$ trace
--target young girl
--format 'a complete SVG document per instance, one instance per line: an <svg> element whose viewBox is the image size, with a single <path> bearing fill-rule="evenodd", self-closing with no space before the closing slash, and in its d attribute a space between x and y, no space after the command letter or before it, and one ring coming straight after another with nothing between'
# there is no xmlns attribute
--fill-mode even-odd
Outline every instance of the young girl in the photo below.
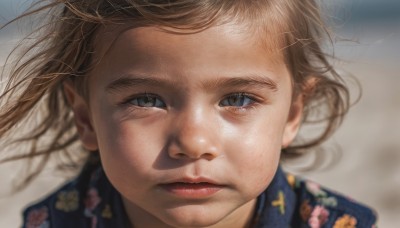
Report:
<svg viewBox="0 0 400 228"><path fill-rule="evenodd" d="M84 1L51 0L39 2L21 18L42 12L50 17L38 29L40 34L22 56L11 71L7 87L1 97L0 137L13 137L23 123L35 121L28 136L15 139L33 143L30 151L4 160L41 157L39 165L26 179L25 184L32 180L51 156L60 153L73 158L73 154L85 154L84 165L79 175L46 198L28 207L24 212L23 227L303 227L374 227L375 217L371 210L346 198L321 188L317 184L301 180L283 172L279 166L280 161L303 153L328 138L339 124L348 108L348 91L322 51L320 45L328 35L319 15L318 5L312 0L183 0L179 1L111 0L90 0ZM301 123L327 122L319 136L299 140L296 136ZM73 146L78 139L83 148L79 151Z"/></svg>

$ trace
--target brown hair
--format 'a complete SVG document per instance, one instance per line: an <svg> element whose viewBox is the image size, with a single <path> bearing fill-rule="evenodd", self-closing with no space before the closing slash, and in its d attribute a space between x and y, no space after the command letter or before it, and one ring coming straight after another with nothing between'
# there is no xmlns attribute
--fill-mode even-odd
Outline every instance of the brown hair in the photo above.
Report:
<svg viewBox="0 0 400 228"><path fill-rule="evenodd" d="M31 121L36 117L37 122L30 127L25 137L12 138L14 142L30 142L30 150L3 158L3 162L18 159L40 157L40 162L29 173L23 183L27 183L37 176L52 154L61 154L69 159L68 163L84 160L81 155L77 160L74 155L84 154L84 150L71 150L71 146L79 139L74 126L73 115L63 93L62 82L69 77L81 93L85 96L87 75L96 63L92 58L96 33L102 25L123 23L127 19L141 26L159 26L183 33L200 31L216 24L232 20L249 25L249 30L253 30L270 43L271 35L275 37L276 48L280 47L284 54L287 66L292 75L295 95L304 94L305 106L303 123L326 123L320 134L311 139L296 143L284 149L283 156L298 156L308 149L319 145L331 135L341 122L349 107L349 95L342 79L329 62L321 47L324 41L330 37L322 21L318 6L314 0L147 0L88 0L84 1L66 0L41 0L31 7L27 12L3 26L25 18L37 15L46 15L46 19L31 34L38 34L19 56L8 76L8 83L0 99L2 106L0 112L0 138L13 135L23 124ZM31 40L29 35L25 40Z"/></svg>

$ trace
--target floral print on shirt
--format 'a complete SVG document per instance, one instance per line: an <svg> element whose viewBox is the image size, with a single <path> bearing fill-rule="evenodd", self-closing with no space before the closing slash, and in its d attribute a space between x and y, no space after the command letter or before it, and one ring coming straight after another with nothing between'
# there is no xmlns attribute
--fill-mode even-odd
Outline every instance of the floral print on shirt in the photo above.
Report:
<svg viewBox="0 0 400 228"><path fill-rule="evenodd" d="M321 227L327 222L329 214L329 211L325 208L322 206L319 205L315 206L308 221L309 226L312 228L319 228Z"/></svg>
<svg viewBox="0 0 400 228"><path fill-rule="evenodd" d="M91 218L91 227L94 228L97 226L98 220L97 216L94 212L94 211L101 201L101 198L99 197L97 189L94 188L90 188L87 193L86 197L84 201L85 208L84 212L85 216Z"/></svg>
<svg viewBox="0 0 400 228"><path fill-rule="evenodd" d="M328 227L339 228L356 228L357 223L357 219L353 216L349 214L345 214L340 217L333 220L334 224L329 225L325 223L327 223L329 219L330 214L330 210L337 210L338 203L340 200L335 197L333 193L329 193L326 190L322 189L320 185L314 182L310 181L302 181L297 178L293 175L287 174L286 178L290 186L294 189L302 189L300 182L304 182L303 183L307 192L312 196L315 201L314 205L311 204L309 199L304 199L300 205L299 210L299 216L304 223L307 223L307 227L314 228ZM353 199L348 198L346 199L350 202L356 203ZM372 225L369 227L376 228L376 225Z"/></svg>
<svg viewBox="0 0 400 228"><path fill-rule="evenodd" d="M347 214L344 215L338 219L336 221L333 227L334 228L356 228L357 221L354 217Z"/></svg>
<svg viewBox="0 0 400 228"><path fill-rule="evenodd" d="M48 228L49 226L49 222L47 221L48 215L48 211L47 207L39 207L41 208L34 209L30 211L29 212L26 219L26 223L25 224L26 228Z"/></svg>
<svg viewBox="0 0 400 228"><path fill-rule="evenodd" d="M66 212L69 212L77 210L79 206L79 194L77 190L72 190L70 191L61 191L57 196L58 199L55 205L55 207L59 210Z"/></svg>

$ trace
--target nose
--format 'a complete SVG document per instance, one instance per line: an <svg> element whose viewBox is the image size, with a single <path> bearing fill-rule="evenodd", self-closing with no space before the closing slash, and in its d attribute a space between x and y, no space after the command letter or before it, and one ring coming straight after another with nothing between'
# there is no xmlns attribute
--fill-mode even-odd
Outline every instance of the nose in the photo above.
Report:
<svg viewBox="0 0 400 228"><path fill-rule="evenodd" d="M220 142L217 137L219 128L217 123L213 122L211 117L206 115L205 111L199 110L194 111L189 111L179 115L173 122L171 127L173 133L168 148L168 153L171 158L186 160L194 160L201 159L212 160L220 155Z"/></svg>

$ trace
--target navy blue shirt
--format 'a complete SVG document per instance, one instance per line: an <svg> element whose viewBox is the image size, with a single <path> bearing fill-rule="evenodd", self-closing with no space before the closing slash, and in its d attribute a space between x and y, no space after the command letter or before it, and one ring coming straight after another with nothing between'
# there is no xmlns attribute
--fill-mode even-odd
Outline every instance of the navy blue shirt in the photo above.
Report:
<svg viewBox="0 0 400 228"><path fill-rule="evenodd" d="M364 228L375 227L376 215L372 210L348 198L322 188L314 182L306 181L289 174L285 174L279 167L275 176L269 187L258 197L255 212L252 223L254 227L260 228L265 227L291 227L298 228L309 227L314 228L323 227L346 228L360 227ZM41 228L54 227L58 228L71 227L77 228L96 227L100 228L111 227L128 227L129 221L123 206L119 192L112 186L102 169L98 156L91 156L78 177L69 182L41 201L27 208L23 214L23 227L30 228Z"/></svg>

